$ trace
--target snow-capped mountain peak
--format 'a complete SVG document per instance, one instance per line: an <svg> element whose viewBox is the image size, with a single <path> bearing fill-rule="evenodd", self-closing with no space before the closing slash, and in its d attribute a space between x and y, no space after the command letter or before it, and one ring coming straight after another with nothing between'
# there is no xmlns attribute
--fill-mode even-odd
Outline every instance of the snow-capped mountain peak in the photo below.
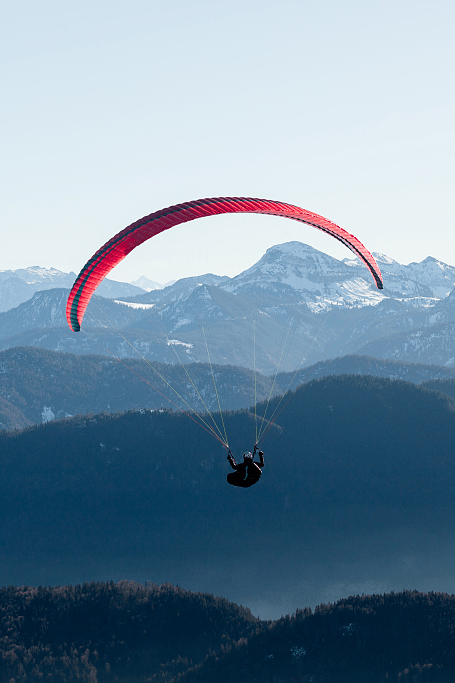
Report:
<svg viewBox="0 0 455 683"><path fill-rule="evenodd" d="M46 268L39 266L30 266L32 267L22 268L14 270L4 270L0 271L0 282L10 278L14 276L31 285L42 285L42 289L50 288L59 286L66 287L70 286L77 275L73 272L69 273L65 273L55 268Z"/></svg>
<svg viewBox="0 0 455 683"><path fill-rule="evenodd" d="M372 254L378 264L379 265L383 264L385 265L389 265L398 264L398 262L392 258L386 255L379 252L372 252Z"/></svg>
<svg viewBox="0 0 455 683"><path fill-rule="evenodd" d="M287 290L289 294L304 300L311 308L318 311L342 304L349 305L375 305L383 299L384 295L377 290L366 269L360 263L360 269L353 270L349 265L310 246L299 242L290 242L269 248L260 260L250 268L221 286L225 290L233 293L250 290L279 291Z"/></svg>
<svg viewBox="0 0 455 683"><path fill-rule="evenodd" d="M276 245L268 249L262 258L254 265L231 280L227 290L234 291L240 284L244 286L246 282L261 282L265 279L269 282L288 284L299 290L307 289L304 283L316 275L323 276L347 272L344 264L336 259L307 245L297 242L289 242L280 245Z"/></svg>
<svg viewBox="0 0 455 683"><path fill-rule="evenodd" d="M51 283L54 288L58 281L65 282L76 277L75 272L65 273L57 269L52 267L48 269L40 266L32 266L27 268L14 271L16 276L22 279L29 284Z"/></svg>
<svg viewBox="0 0 455 683"><path fill-rule="evenodd" d="M163 288L165 285L152 280L143 275L129 284L139 287L148 292Z"/></svg>

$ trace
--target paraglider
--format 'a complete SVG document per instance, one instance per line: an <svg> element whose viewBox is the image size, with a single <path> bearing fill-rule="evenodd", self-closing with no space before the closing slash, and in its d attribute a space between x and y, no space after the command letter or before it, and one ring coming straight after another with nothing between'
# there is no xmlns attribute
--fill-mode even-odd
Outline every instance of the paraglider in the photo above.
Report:
<svg viewBox="0 0 455 683"><path fill-rule="evenodd" d="M182 223L209 216L230 213L253 213L280 216L310 225L330 235L344 244L363 261L370 271L379 290L383 288L382 276L373 256L355 236L323 217L299 207L280 202L261 199L231 197L229 198L210 198L192 201L162 209L139 220L118 233L102 246L87 262L80 272L72 288L67 301L66 314L69 326L75 333L80 330L84 314L91 297L100 283L117 264L122 260L137 246L160 233Z"/></svg>
<svg viewBox="0 0 455 683"><path fill-rule="evenodd" d="M378 289L384 289L381 273L373 256L356 237L324 217L293 205L270 200L239 197L220 197L196 200L165 208L140 219L115 235L102 246L87 262L80 272L74 283L67 300L66 315L68 324L74 332L79 332L86 309L92 296L101 282L117 264L121 262L132 250L147 240L177 225L200 218L222 214L239 213L250 213L279 216L307 224L330 235L341 242L362 260L371 273ZM220 404L217 400L224 431L224 437L209 411L209 417L214 423L214 427L184 401L200 422L200 426L211 433L228 451L228 461L234 471L227 476L228 484L244 488L248 488L257 483L261 476L264 465L264 453L259 449L259 463L254 460L259 441L266 435L276 419L282 398L278 403L270 419L266 421L265 417L272 394L271 390L264 415L259 418L256 414L256 393L254 402L255 410L256 441L253 453L248 452L244 453L242 463L237 464L229 447ZM257 419L261 419L264 429L258 434ZM215 379L207 347L211 373L216 392ZM159 376L159 371L141 356ZM177 406L183 412L193 419L189 413Z"/></svg>
<svg viewBox="0 0 455 683"><path fill-rule="evenodd" d="M257 483L262 475L262 469L264 466L264 453L259 449L259 462L255 462L254 458L257 448L257 443L254 448L253 453L249 452L245 452L243 455L243 463L237 464L230 449L229 450L227 458L234 472L227 475L227 480L229 484L239 487L248 488Z"/></svg>

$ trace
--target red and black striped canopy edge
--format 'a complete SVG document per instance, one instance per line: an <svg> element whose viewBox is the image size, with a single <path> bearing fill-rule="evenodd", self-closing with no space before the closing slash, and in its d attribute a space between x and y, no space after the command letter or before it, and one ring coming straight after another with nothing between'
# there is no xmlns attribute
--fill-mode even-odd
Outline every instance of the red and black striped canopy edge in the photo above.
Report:
<svg viewBox="0 0 455 683"><path fill-rule="evenodd" d="M229 198L210 198L192 201L169 207L151 214L137 221L114 236L93 255L81 270L71 290L67 303L66 313L69 326L75 332L79 331L85 311L92 295L100 283L116 265L128 255L133 249L152 237L179 224L209 216L230 213L253 213L280 216L310 225L332 236L344 244L364 262L371 272L379 290L383 288L382 276L373 256L355 236L323 217L299 207L280 202L261 199L231 197Z"/></svg>

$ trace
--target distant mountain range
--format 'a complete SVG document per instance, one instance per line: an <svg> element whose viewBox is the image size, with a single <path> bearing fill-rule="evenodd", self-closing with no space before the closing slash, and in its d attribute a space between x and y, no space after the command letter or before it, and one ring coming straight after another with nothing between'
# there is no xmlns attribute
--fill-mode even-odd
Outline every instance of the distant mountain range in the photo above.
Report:
<svg viewBox="0 0 455 683"><path fill-rule="evenodd" d="M230 364L256 369L265 374L294 369L339 356L357 354L408 362L455 366L455 267L429 257L420 263L402 265L383 255L375 254L384 276L384 291L377 290L363 265L350 259L339 261L297 241L274 246L251 268L233 278L208 274L180 280L169 286L136 295L112 294L122 283L109 284L108 295L118 303L94 296L86 313L81 333L72 333L67 326L64 313L67 289L36 290L31 299L0 315L0 349L27 345L82 354L106 354L107 350L119 357L143 356L150 361L179 363L176 353L190 362ZM64 284L64 274L26 268L28 278L36 289L40 282ZM37 270L39 278L29 271Z"/></svg>
<svg viewBox="0 0 455 683"><path fill-rule="evenodd" d="M65 273L54 268L47 269L39 266L34 266L20 269L0 271L0 312L4 312L16 307L32 298L35 292L62 287L71 288L77 273ZM132 296L149 291L149 287L142 287L106 279L100 285L98 295L110 298ZM160 287L157 283L152 283Z"/></svg>
<svg viewBox="0 0 455 683"><path fill-rule="evenodd" d="M139 287L144 290L148 292L154 290L163 288L174 284L176 280L172 280L165 283L164 285L154 281L144 276L142 276L136 280L131 282L130 284Z"/></svg>

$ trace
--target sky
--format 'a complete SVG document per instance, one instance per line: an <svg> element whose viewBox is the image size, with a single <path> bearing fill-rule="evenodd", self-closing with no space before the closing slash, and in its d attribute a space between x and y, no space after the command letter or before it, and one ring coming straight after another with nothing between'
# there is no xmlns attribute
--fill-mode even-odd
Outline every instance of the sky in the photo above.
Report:
<svg viewBox="0 0 455 683"><path fill-rule="evenodd" d="M370 249L407 263L431 256L455 265L454 121L455 5L452 0L317 0L177 0L81 1L77 3L20 0L3 4L0 24L1 134L0 271L36 265L78 272L93 253L113 235L141 217L170 205L210 196L251 196L285 201L319 213L356 235ZM111 272L112 279L130 281L144 275L158 282L209 272L232 276L253 265L271 245L298 239L340 259L352 254L327 235L285 219L245 215L206 218L175 228L139 247Z"/></svg>

